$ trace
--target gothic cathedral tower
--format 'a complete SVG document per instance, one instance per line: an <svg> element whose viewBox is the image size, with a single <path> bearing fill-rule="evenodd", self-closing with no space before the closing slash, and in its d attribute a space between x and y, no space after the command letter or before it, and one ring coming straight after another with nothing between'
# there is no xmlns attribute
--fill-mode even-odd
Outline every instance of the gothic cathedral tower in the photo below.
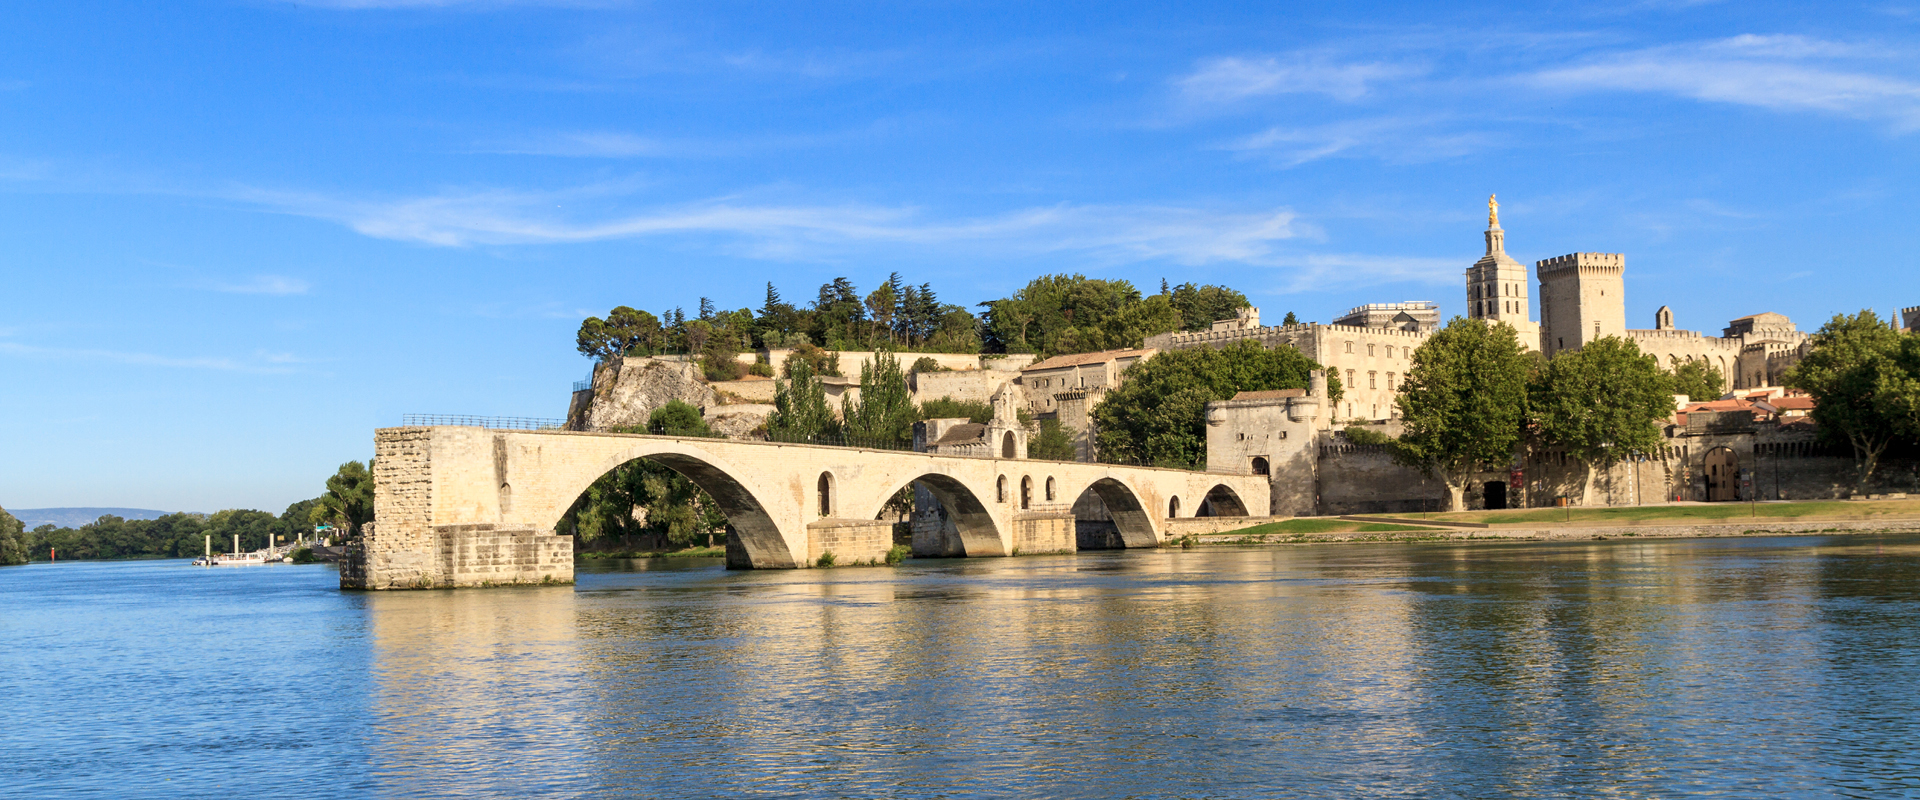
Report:
<svg viewBox="0 0 1920 800"><path fill-rule="evenodd" d="M1528 296L1528 268L1504 252L1504 232L1498 220L1498 203L1492 195L1488 203L1489 221L1485 234L1486 254L1466 271L1468 318L1507 323L1516 329L1522 346L1531 349L1539 347L1539 328L1532 320Z"/></svg>

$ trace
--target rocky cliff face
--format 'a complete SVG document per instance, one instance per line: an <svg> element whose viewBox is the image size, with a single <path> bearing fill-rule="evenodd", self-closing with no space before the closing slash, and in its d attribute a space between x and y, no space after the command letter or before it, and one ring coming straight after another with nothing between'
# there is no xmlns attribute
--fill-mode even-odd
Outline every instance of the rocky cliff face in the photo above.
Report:
<svg viewBox="0 0 1920 800"><path fill-rule="evenodd" d="M645 425L651 413L671 400L678 399L705 410L720 404L719 395L703 381L697 364L646 358L614 358L595 366L591 398L576 397L569 414L568 427L575 430L602 430L616 426Z"/></svg>

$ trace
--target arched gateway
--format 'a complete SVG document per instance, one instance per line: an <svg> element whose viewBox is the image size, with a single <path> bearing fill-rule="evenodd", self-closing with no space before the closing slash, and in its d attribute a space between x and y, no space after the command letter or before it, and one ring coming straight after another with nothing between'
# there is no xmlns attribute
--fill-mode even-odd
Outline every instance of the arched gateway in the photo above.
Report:
<svg viewBox="0 0 1920 800"><path fill-rule="evenodd" d="M1036 502L1031 491L997 492L997 487L1055 487L1053 495L1071 498L1092 490L1105 503L1128 546L1152 546L1162 540L1161 517L1149 510L1167 508L1174 496L1204 497L1225 482L1238 498L1266 497L1265 478L1085 463L973 457L733 440L544 430L527 431L458 426L384 428L376 433L375 495L376 519L342 567L342 587L371 589L495 585L572 581L572 538L554 533L555 525L584 490L602 475L634 459L647 458L681 473L716 500L735 533L728 541L729 567L788 568L811 566L829 551L840 564L881 560L891 545L891 524L877 519L890 498L908 485L924 489L939 502L969 557L1074 549L1070 513L1061 539L1061 509Z"/></svg>

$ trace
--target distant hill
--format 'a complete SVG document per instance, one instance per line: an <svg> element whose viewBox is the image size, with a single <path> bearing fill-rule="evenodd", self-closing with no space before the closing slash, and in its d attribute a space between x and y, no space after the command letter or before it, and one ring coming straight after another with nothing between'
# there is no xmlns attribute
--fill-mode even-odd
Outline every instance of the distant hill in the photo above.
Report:
<svg viewBox="0 0 1920 800"><path fill-rule="evenodd" d="M40 525L51 524L62 527L77 527L93 522L101 516L111 514L127 519L147 520L157 518L171 512L147 509L125 508L101 508L83 507L72 508L7 509L9 513L21 521L30 530Z"/></svg>

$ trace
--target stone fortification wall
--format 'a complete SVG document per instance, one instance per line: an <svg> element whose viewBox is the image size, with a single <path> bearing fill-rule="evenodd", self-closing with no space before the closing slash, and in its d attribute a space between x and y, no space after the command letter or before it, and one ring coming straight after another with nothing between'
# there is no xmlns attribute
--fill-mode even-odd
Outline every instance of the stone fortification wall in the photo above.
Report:
<svg viewBox="0 0 1920 800"><path fill-rule="evenodd" d="M710 383L710 387L731 403L758 403L769 404L774 402L777 381L765 378L730 381L718 381Z"/></svg>
<svg viewBox="0 0 1920 800"><path fill-rule="evenodd" d="M984 356L973 354L908 353L893 353L903 371L908 369L921 358L930 358L940 366L954 371L982 370ZM838 355L838 369L842 375L857 380L863 365L871 362L878 353L874 351L832 351ZM786 377L785 363L787 359L794 351L790 349L775 349L765 351L765 355L778 377ZM743 363L752 363L760 358L759 353L746 353L739 356Z"/></svg>
<svg viewBox="0 0 1920 800"><path fill-rule="evenodd" d="M1148 338L1146 346L1165 350L1202 347L1222 348L1238 341L1254 340L1269 348L1286 344L1322 365L1341 380L1344 392L1342 400L1333 408L1324 410L1320 418L1322 427L1333 427L1341 421L1352 419L1376 420L1389 418L1395 414L1397 390L1411 364L1413 353L1431 334L1416 331L1306 323L1293 325L1235 330L1163 334Z"/></svg>
<svg viewBox="0 0 1920 800"><path fill-rule="evenodd" d="M1448 498L1444 483L1425 476L1418 470L1396 464L1386 447L1343 444L1330 441L1319 445L1317 465L1319 504L1319 513L1323 515L1398 513L1445 510Z"/></svg>
<svg viewBox="0 0 1920 800"><path fill-rule="evenodd" d="M1687 362L1701 362L1717 368L1725 378L1721 392L1731 389L1740 370L1741 343L1737 340L1706 336L1697 331L1673 329L1663 330L1632 329L1625 332L1627 336L1645 354L1654 356L1660 368L1670 371ZM1697 401L1714 398L1693 398Z"/></svg>
<svg viewBox="0 0 1920 800"><path fill-rule="evenodd" d="M915 401L922 402L948 397L961 401L989 403L994 392L1004 385L1019 386L1020 373L1013 371L1005 371L996 369L943 372L925 372L912 374L909 380Z"/></svg>

